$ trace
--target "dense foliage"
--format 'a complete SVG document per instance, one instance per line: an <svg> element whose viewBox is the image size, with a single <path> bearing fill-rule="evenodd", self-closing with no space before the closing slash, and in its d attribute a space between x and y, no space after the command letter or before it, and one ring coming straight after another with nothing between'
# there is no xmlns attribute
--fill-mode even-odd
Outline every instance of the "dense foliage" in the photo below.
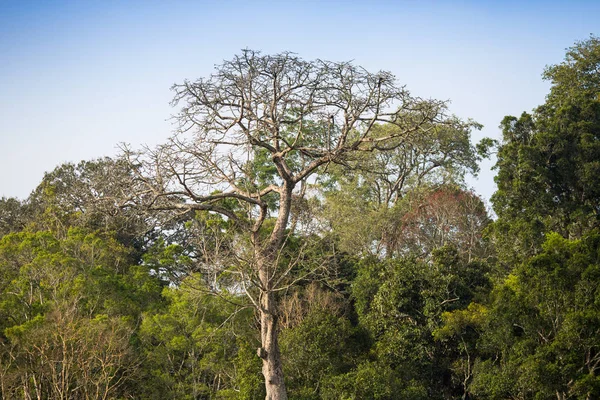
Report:
<svg viewBox="0 0 600 400"><path fill-rule="evenodd" d="M464 175L477 172L480 159L488 154L490 140L474 147L469 136L475 122L451 129L436 125L426 126L430 136L405 138L387 150L373 148L335 164L325 164L294 199L287 236L275 259L275 267L286 271L284 284L273 293L287 395L292 399L600 399L600 39L592 37L570 48L563 63L548 67L543 76L553 84L545 104L519 117L506 116L500 125L504 136L497 150L497 190L492 199L496 219L492 221L483 202L465 186ZM47 175L27 200L0 199L0 399L257 399L265 397L259 313L251 300L260 288L235 263L247 262L250 241L240 233L240 225L254 215L233 199L222 200L218 191L212 193L224 215L203 210L176 212L138 207L131 182L140 176L134 164L109 158L59 166ZM263 147L242 167L247 176L236 185L256 184L259 192L277 183L276 171ZM276 228L274 193L265 193L265 218L255 233L260 243ZM393 134L397 126L380 124L373 128L373 140ZM324 127L307 125L302 134L322 133ZM289 162L300 169L304 153Z"/></svg>

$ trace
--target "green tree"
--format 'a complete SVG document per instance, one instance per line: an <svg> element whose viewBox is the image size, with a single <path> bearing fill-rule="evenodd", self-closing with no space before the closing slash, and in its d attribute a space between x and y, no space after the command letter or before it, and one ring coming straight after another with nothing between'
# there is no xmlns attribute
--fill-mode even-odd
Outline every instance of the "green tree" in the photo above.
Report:
<svg viewBox="0 0 600 400"><path fill-rule="evenodd" d="M129 184L134 171L124 162L106 157L89 161L82 161L76 164L70 163L62 164L44 175L42 181L31 194L24 203L27 211L27 223L32 230L50 230L59 235L65 235L69 228L76 227L92 231L111 233L125 246L138 250L138 256L157 236L156 227L162 227L165 231L171 228L168 224L169 220L160 215L149 216L140 209L132 208L128 201L132 194Z"/></svg>
<svg viewBox="0 0 600 400"><path fill-rule="evenodd" d="M6 198L2 197L0 200L0 237L13 232L17 232L23 229L29 220L28 215L29 211L25 203L15 198Z"/></svg>
<svg viewBox="0 0 600 400"><path fill-rule="evenodd" d="M336 315L329 310L314 306L298 326L282 331L281 343L284 356L284 370L291 399L320 399L323 395L322 388L327 385L331 378L350 371L362 349L360 331L351 325L350 321L343 316Z"/></svg>
<svg viewBox="0 0 600 400"><path fill-rule="evenodd" d="M373 394L364 396L384 399L395 398L446 398L458 393L464 393L464 372L455 365L468 357L457 344L436 340L435 334L443 325L443 314L466 309L470 303L481 300L490 289L490 285L485 264L464 262L454 248L447 246L437 250L429 262L419 261L413 258L362 261L352 289L360 324L369 332L372 343L368 361L361 364L344 379L350 387L338 388L350 398L366 398L361 395L349 395L364 383L350 384L351 379L357 379L364 374L379 376L372 389L362 388L361 390L373 390L378 393L382 387L395 388L405 388L397 392L384 391L377 395Z"/></svg>
<svg viewBox="0 0 600 400"><path fill-rule="evenodd" d="M0 239L0 306L0 360L0 383L3 398L109 398L128 395L132 389L139 359L133 344L135 328L142 311L152 308L159 299L161 283L141 266L131 267L130 251L109 235L89 233L81 229L70 228L62 238L49 231L31 232L27 230L7 235Z"/></svg>
<svg viewBox="0 0 600 400"><path fill-rule="evenodd" d="M600 353L598 347L600 340L600 290L597 283L600 276L600 262L598 250L600 246L600 236L597 231L593 231L578 240L568 240L555 233L548 236L540 253L523 263L493 290L492 300L486 315L485 331L479 344L482 357L475 369L472 389L474 393L491 398L590 399L600 397L600 381L597 374L600 369Z"/></svg>
<svg viewBox="0 0 600 400"><path fill-rule="evenodd" d="M406 198L412 194L423 192L425 187L430 188L460 186L464 184L464 177L468 174L478 174L478 161L486 155L487 147L484 143L478 146L472 145L470 137L472 130L481 128L477 123L470 122L462 126L452 126L433 124L427 127L428 134L403 139L386 151L359 154L342 166L329 168L329 173L324 177L328 188L324 213L324 218L338 237L342 249L367 255L370 254L391 256L398 252L397 243L400 238L398 232L402 227L402 219L407 207ZM375 132L383 136L399 128L393 125L385 126L376 126Z"/></svg>
<svg viewBox="0 0 600 400"><path fill-rule="evenodd" d="M169 287L162 290L167 302L167 307L157 312L146 313L139 333L145 354L145 362L142 368L146 376L144 380L150 382L142 388L142 396L149 399L252 398L261 391L255 386L259 384L260 362L244 351L249 347L255 347L258 342L251 328L253 315L251 309L237 306L238 296L232 295L222 297L211 295L205 286L202 276L192 274L182 281L180 287ZM254 377L254 389L248 388L247 381ZM247 361L242 359L242 354L249 358L255 362L248 366Z"/></svg>
<svg viewBox="0 0 600 400"><path fill-rule="evenodd" d="M544 234L553 231L569 238L577 238L597 226L600 219L600 100L600 39L592 37L569 48L563 63L547 67L543 75L552 85L545 104L535 109L532 115L523 112L520 118L509 116L502 121L503 141L498 151L497 174L496 181L499 190L491 198L498 219L493 230L498 250L505 254L504 262L519 262L539 251L544 240Z"/></svg>

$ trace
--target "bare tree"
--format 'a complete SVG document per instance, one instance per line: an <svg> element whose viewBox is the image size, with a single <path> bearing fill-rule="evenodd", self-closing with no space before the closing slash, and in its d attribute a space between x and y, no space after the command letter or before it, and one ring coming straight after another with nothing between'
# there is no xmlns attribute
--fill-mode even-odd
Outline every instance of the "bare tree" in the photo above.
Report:
<svg viewBox="0 0 600 400"><path fill-rule="evenodd" d="M397 86L393 75L387 72L371 73L349 62L305 61L291 53L272 55L246 50L215 68L215 72L207 78L175 85L173 106L181 106L176 133L167 143L154 149L135 151L125 147L124 156L137 171L137 177L132 186L138 197L131 197L131 202L141 201L150 209L159 210L202 211L219 214L229 223L235 224L239 237L234 271L239 278L237 288L245 292L259 314L262 346L257 351L263 362L267 399L286 399L277 329L278 306L276 293L294 284L296 280L292 275L294 261L283 263L281 255L290 235L299 229L292 221L293 207L303 199L312 177L332 164L346 164L360 152L386 151L401 145L404 139L427 134L434 125L462 123L445 115L446 102L414 98L402 87ZM399 128L375 134L374 125L390 122ZM228 268L234 263L229 259Z"/></svg>

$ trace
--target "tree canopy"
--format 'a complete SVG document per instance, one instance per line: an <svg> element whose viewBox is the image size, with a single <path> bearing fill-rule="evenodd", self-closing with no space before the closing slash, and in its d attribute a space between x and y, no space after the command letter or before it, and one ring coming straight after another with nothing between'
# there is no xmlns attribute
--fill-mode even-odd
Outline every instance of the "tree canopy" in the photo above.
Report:
<svg viewBox="0 0 600 400"><path fill-rule="evenodd" d="M62 164L46 175L27 200L0 199L0 397L32 399L398 399L592 399L600 397L600 261L599 200L600 146L600 40L592 36L568 49L564 62L547 67L543 75L552 85L545 102L530 113L501 120L502 141L497 144L497 191L491 198L496 218L491 217L483 200L466 185L466 176L475 174L494 143L488 138L475 145L470 137L480 124L450 115L445 102L414 97L387 72L372 73L349 62L307 61L291 53L268 55L248 50L217 66L211 76L174 85L177 131L166 143L153 148L132 149L124 145L121 157Z"/></svg>

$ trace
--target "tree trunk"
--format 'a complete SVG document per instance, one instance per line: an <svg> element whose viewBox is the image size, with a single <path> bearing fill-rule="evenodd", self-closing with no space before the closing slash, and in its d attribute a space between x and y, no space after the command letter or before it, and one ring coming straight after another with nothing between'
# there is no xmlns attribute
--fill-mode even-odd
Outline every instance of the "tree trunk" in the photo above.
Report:
<svg viewBox="0 0 600 400"><path fill-rule="evenodd" d="M287 394L284 381L280 351L278 342L277 319L277 312L272 292L267 292L262 294L260 314L261 326L261 347L258 351L258 355L263 361L262 372L265 378L266 400L287 400Z"/></svg>
<svg viewBox="0 0 600 400"><path fill-rule="evenodd" d="M276 255L283 243L291 209L292 192L294 185L292 181L287 181L280 193L280 204L278 217L266 247L261 249L259 242L255 241L258 271L260 281L262 286L261 291L259 309L261 324L261 347L257 350L263 364L262 370L265 380L266 400L287 400L287 393L284 380L281 357L278 341L278 310L272 285L271 268L277 269Z"/></svg>

